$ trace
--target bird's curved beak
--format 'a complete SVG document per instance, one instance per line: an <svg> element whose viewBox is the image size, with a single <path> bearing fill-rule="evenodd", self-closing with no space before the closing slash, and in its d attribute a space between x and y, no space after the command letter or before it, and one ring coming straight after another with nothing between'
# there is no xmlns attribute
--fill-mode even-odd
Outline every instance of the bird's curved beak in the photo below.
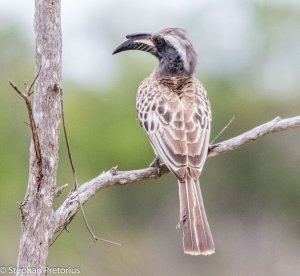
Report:
<svg viewBox="0 0 300 276"><path fill-rule="evenodd" d="M152 34L148 33L135 33L137 34L132 34L125 36L128 40L123 43L116 48L113 53L114 54L124 51L131 50L136 50L145 51L153 54L157 51L154 50L156 49L154 44L152 40Z"/></svg>

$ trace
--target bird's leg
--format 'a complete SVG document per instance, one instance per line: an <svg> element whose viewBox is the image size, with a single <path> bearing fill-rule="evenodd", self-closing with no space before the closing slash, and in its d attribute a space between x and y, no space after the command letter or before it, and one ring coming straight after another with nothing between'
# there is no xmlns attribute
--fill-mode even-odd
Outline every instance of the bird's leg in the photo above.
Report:
<svg viewBox="0 0 300 276"><path fill-rule="evenodd" d="M154 167L157 171L158 177L162 176L161 175L161 169L160 169L161 167L160 160L158 156L156 156L154 160L149 164L149 167Z"/></svg>

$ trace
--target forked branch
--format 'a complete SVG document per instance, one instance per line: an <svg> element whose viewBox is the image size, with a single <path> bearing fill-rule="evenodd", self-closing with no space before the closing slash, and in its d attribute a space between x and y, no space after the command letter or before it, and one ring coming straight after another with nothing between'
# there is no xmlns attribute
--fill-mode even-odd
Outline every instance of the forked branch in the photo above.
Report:
<svg viewBox="0 0 300 276"><path fill-rule="evenodd" d="M30 97L33 93L33 88L36 81L39 75L41 68L40 68L30 86L29 87L25 84L26 89L23 91L20 89L18 87L15 83L9 80L9 83L12 88L23 98L26 104L27 109L29 118L29 124L31 129L34 147L35 149L36 156L38 163L40 163L42 159L41 158L41 149L38 135L37 130L37 128L33 114L32 105L30 99Z"/></svg>
<svg viewBox="0 0 300 276"><path fill-rule="evenodd" d="M111 171L104 172L95 178L81 185L78 189L78 193L74 191L71 192L61 206L56 210L56 232L66 227L71 221L80 207L78 203L78 195L79 194L82 205L85 203L100 190L110 186L121 185L140 182L146 180L159 177L159 173L155 167L149 167L140 170L124 171L117 171L115 167ZM269 122L263 124L233 138L210 146L208 154L208 157L212 157L224 153L235 150L268 134L279 132L290 129L299 128L300 126L300 116L283 119L278 117ZM167 168L163 166L160 172L161 175L169 172Z"/></svg>

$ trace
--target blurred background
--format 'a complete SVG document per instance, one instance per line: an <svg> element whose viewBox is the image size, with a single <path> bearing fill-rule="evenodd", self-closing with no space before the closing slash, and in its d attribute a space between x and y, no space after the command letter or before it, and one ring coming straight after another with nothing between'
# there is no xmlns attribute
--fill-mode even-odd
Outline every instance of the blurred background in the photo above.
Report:
<svg viewBox="0 0 300 276"><path fill-rule="evenodd" d="M81 184L116 165L121 170L143 168L151 162L154 156L147 139L135 117L135 93L140 82L151 73L156 62L150 54L134 51L115 56L110 55L116 46L123 42L126 34L137 32L154 32L166 27L182 27L186 29L197 50L199 57L198 76L208 90L213 112L213 124L212 139L234 115L236 119L218 141L230 138L277 116L286 117L300 115L300 2L296 0L227 0L178 1L96 0L62 1L63 54L63 69L65 112L73 156ZM170 174L154 181L106 189L100 192L85 205L86 214L94 231L98 236L121 243L121 247L91 240L80 213L50 249L48 266L79 267L82 275L277 275L300 275L300 130L296 129L265 137L238 150L207 160L201 182L207 214L216 244L216 254L208 257L185 256L182 251L180 231L175 228L178 221L179 206L176 180ZM23 200L26 189L28 173L28 151L30 140L30 129L25 123L27 115L24 103L8 85L9 78L21 86L34 78L34 35L32 26L34 11L33 1L0 0L0 84L1 90L0 115L0 265L12 265L16 263L20 231L20 216L17 203ZM61 145L58 184L72 183L72 177L62 136ZM65 192L56 202L57 207L69 191Z"/></svg>

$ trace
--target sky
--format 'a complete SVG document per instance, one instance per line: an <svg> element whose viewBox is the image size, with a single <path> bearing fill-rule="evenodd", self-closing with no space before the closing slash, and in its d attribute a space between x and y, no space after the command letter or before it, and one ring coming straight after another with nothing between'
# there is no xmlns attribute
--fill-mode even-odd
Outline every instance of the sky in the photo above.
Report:
<svg viewBox="0 0 300 276"><path fill-rule="evenodd" d="M120 57L111 55L114 48L124 40L126 34L142 31L153 32L169 26L182 27L186 29L195 46L199 56L199 70L207 74L222 76L236 73L248 67L260 54L263 38L257 36L257 26L253 12L253 3L264 3L262 0L245 1L233 0L204 0L200 1L188 0L183 1L161 0L144 1L132 0L119 1L115 0L92 0L80 1L62 0L63 61L63 74L64 78L83 86L96 85L110 83L120 71L119 65ZM281 26L275 36L282 36L287 45L283 47L275 46L271 50L277 53L266 58L266 62L262 65L259 74L262 78L262 84L268 89L281 89L287 86L296 86L300 58L297 52L296 46L299 41L296 31L287 38L279 32L284 32L284 26ZM0 25L16 24L26 35L30 43L34 44L34 37L32 24L34 13L34 1L0 0ZM300 1L292 0L271 0L267 2L275 7L284 4L300 9ZM275 76L279 73L281 77L281 81ZM289 47L287 52L285 47Z"/></svg>

